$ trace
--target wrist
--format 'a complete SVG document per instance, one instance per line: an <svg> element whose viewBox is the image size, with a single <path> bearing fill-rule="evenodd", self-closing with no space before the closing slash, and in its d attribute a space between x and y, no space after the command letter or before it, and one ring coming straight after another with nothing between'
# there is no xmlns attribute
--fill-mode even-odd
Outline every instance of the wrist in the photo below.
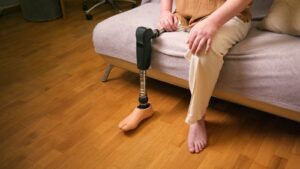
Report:
<svg viewBox="0 0 300 169"><path fill-rule="evenodd" d="M171 10L167 9L161 9L160 12L163 13L171 13Z"/></svg>
<svg viewBox="0 0 300 169"><path fill-rule="evenodd" d="M172 10L172 8L173 0L161 0L161 6L160 10L161 8L160 12L164 11L168 11L171 12Z"/></svg>
<svg viewBox="0 0 300 169"><path fill-rule="evenodd" d="M213 25L217 28L220 28L222 26L222 22L216 17L212 17L210 16L205 19L205 20Z"/></svg>

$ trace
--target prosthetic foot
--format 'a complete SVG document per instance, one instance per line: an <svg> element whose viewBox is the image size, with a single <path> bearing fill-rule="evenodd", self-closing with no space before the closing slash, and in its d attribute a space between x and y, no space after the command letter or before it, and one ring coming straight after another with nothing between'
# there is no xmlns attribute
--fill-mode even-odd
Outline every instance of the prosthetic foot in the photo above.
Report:
<svg viewBox="0 0 300 169"><path fill-rule="evenodd" d="M128 131L136 128L143 120L148 118L152 116L153 114L153 110L150 104L149 107L144 109L139 109L141 108L136 107L131 114L126 117L125 119L120 122L118 126L121 130L126 131Z"/></svg>
<svg viewBox="0 0 300 169"><path fill-rule="evenodd" d="M151 41L152 39L158 37L162 32L163 34L164 30L159 30L155 29L155 30L144 28L146 27L138 27L136 31L136 44L137 62L137 66L140 72L140 85L139 104L133 111L133 112L120 122L118 126L121 130L126 131L128 131L136 128L140 123L142 121L147 118L151 117L153 115L153 111L152 107L150 103L148 103L148 99L146 89L146 72L150 66L151 62L151 56L152 52Z"/></svg>

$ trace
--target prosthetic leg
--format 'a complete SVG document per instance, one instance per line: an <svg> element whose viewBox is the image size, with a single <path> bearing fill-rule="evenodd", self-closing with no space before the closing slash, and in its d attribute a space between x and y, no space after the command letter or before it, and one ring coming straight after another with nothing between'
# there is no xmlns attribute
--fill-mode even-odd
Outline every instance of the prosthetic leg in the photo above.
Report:
<svg viewBox="0 0 300 169"><path fill-rule="evenodd" d="M148 101L147 93L146 88L146 73L150 66L151 62L151 56L152 52L151 41L165 31L156 29L154 30L143 27L138 27L136 31L136 46L137 62L137 66L139 70L140 78L140 88L139 99L139 104L130 115L123 120L119 125L119 128L125 131L127 131L136 128L141 121L152 116L153 114L153 110L151 105Z"/></svg>

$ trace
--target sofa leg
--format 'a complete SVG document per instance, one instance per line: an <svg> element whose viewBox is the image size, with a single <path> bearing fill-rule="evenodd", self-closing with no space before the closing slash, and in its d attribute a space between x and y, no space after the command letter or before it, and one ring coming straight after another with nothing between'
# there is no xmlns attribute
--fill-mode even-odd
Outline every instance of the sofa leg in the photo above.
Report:
<svg viewBox="0 0 300 169"><path fill-rule="evenodd" d="M113 67L113 65L112 64L108 64L104 71L104 72L101 78L101 82L106 82L111 71Z"/></svg>

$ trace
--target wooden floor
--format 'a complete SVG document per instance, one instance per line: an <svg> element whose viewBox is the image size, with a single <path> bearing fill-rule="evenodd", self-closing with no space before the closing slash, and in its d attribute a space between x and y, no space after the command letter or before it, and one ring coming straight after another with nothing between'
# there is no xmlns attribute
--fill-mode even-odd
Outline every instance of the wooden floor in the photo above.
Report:
<svg viewBox="0 0 300 169"><path fill-rule="evenodd" d="M149 120L143 123L137 130L124 134L117 127L118 122L128 114L136 106L139 86L138 81L138 75L117 68L113 69L108 83L101 83L99 79L106 64L94 51L91 36L94 26L100 21L114 14L107 5L100 8L92 21L86 21L82 13L80 0L68 1L66 3L67 18L44 23L34 23L23 20L20 12L10 13L0 18L0 155L0 169L143 169L147 168L156 169L223 169L227 168L258 169L274 168L300 169L300 127L298 123L265 113L216 99L212 100L207 113L207 126L209 137L209 147L199 154L190 154L186 147L186 140L187 126L184 121L189 101L189 91L154 80L149 79L149 96L155 110L155 115Z"/></svg>

